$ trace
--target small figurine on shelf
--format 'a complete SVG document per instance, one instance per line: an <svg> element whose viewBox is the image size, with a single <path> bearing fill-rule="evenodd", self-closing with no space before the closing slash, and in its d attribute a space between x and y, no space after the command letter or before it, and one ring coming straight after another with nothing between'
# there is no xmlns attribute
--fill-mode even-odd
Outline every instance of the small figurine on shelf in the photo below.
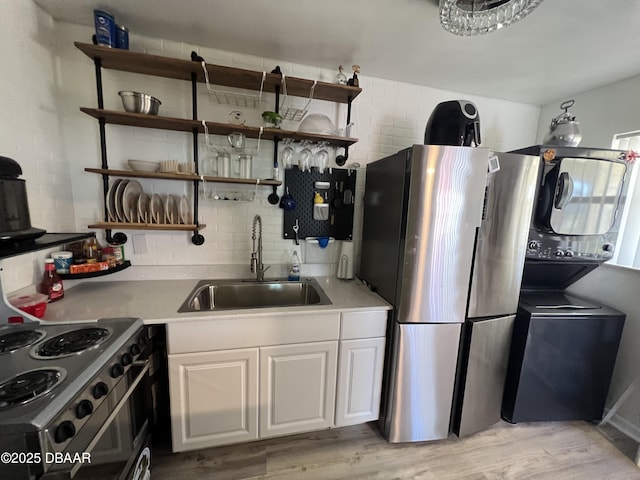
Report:
<svg viewBox="0 0 640 480"><path fill-rule="evenodd" d="M356 64L355 63L352 67L354 73L352 78L348 80L347 84L351 86L359 87L359 82L358 75L360 72L360 66Z"/></svg>
<svg viewBox="0 0 640 480"><path fill-rule="evenodd" d="M345 74L344 75L344 70L343 65L339 65L339 71L337 75L336 76L336 83L342 85L346 85L347 83L347 78Z"/></svg>

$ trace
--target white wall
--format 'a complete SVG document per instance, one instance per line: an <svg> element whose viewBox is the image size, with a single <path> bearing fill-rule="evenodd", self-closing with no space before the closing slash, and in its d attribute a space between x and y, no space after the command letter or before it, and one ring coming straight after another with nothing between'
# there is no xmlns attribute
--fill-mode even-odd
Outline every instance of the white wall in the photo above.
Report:
<svg viewBox="0 0 640 480"><path fill-rule="evenodd" d="M12 15L2 15L0 30L11 29L6 40L17 47L6 49L10 61L24 64L24 69L0 81L29 115L35 115L47 134L30 136L39 152L52 152L48 157L57 168L59 184L72 187L73 203L63 211L54 210L47 221L35 215L32 223L53 230L67 225L83 231L89 224L102 219L101 176L84 172L84 167L98 167L100 163L98 121L78 111L80 106L97 107L93 62L72 45L74 41L89 43L93 32L89 18L86 27L56 23L28 2L14 2L15 15L34 24L31 29L18 28ZM441 101L463 97L475 102L481 113L483 145L498 150L506 150L534 143L539 107L367 77L364 65L360 81L363 92L353 103L352 119L356 124L354 134L360 141L350 149L350 162L365 164L423 140L424 126L434 106ZM200 222L206 224L204 246L191 245L189 233L126 231L130 239L135 235L147 242L148 254L135 253L129 241L125 252L135 265L248 265L251 248L251 222L254 214L261 214L264 225L264 264L286 264L294 242L282 239L282 211L265 201L270 189L260 187L256 203L201 202ZM124 166L129 158L152 160L172 159L191 161L192 141L190 134L107 125L108 164L115 168ZM332 82L336 72L276 59L267 59L140 36L130 32L131 50L187 59L194 49L210 63L268 71L278 64L285 74ZM117 92L124 89L147 92L162 100L161 115L191 118L190 84L186 82L103 70L105 109L123 110ZM199 85L199 118L224 122L233 107L216 105L210 102L204 86ZM28 275L15 274L15 262L4 268L9 291L29 285L39 274L39 259ZM254 175L264 178L271 177L272 143L262 141L258 158L254 160ZM147 192L190 194L190 185L174 182L140 180ZM328 114L337 124L345 124L347 107L313 100L309 110ZM34 209L38 202L31 190L37 185L54 185L54 179L36 169L26 170L25 177L30 187L29 197ZM18 44L26 43L42 51L42 62L23 59ZM244 111L251 125L260 125L260 111L273 109L273 95L267 95L264 107L257 111ZM34 93L48 96L54 105L42 116L39 104L28 103ZM15 147L14 136L8 135L5 143L15 148L6 150L24 165L30 160ZM364 167L359 172L359 187L356 193L356 205L362 205ZM358 243L362 211L357 208L354 236ZM13 128L18 123L2 117L0 131ZM200 136L200 156L206 156L205 139ZM54 64L48 56L54 52L57 60ZM215 137L219 144L224 144L224 137ZM304 99L298 99L294 105L304 104ZM297 129L295 123L284 128ZM257 141L248 143L255 149ZM27 67L35 70L30 76ZM27 263L21 256L20 265ZM41 154L32 157L40 160Z"/></svg>
<svg viewBox="0 0 640 480"><path fill-rule="evenodd" d="M0 77L0 103L2 110L0 117L0 155L12 158L21 165L27 188L32 225L51 231L63 232L77 230L74 200L71 189L72 179L77 173L72 171L64 153L64 142L59 114L61 86L61 78L56 53L56 27L52 19L29 1L3 2L0 20L0 44L2 48L2 73ZM44 253L35 254L12 258L0 263L0 267L4 268L9 287L17 288L31 283L42 274Z"/></svg>
<svg viewBox="0 0 640 480"><path fill-rule="evenodd" d="M607 404L609 409L636 376L640 374L640 305L636 299L640 290L640 271L615 266L605 265L591 273L569 288L574 293L583 295L614 307L624 312L627 316ZM576 102L571 111L580 123L583 138L580 145L589 147L610 148L613 134L640 130L640 111L635 108L637 93L640 89L640 76L638 76L573 96ZM640 441L640 388L626 402L612 421L619 427ZM542 141L552 118L560 113L557 103L542 107L541 111L538 135L538 140Z"/></svg>
<svg viewBox="0 0 640 480"><path fill-rule="evenodd" d="M640 271L632 269L605 264L571 286L568 291L585 296L613 307L627 314L606 407L610 409L617 400L632 382L640 373L640 308L637 299L640 288ZM640 442L640 387L624 402L612 420L614 424Z"/></svg>
<svg viewBox="0 0 640 480"><path fill-rule="evenodd" d="M611 148L611 144L614 134L632 131L640 129L640 113L636 107L638 91L640 91L640 75L596 89L574 95L575 105L569 111L579 121L583 138L579 146L605 148ZM541 107L537 141L541 143L548 129L552 119L563 112L559 107L563 100Z"/></svg>

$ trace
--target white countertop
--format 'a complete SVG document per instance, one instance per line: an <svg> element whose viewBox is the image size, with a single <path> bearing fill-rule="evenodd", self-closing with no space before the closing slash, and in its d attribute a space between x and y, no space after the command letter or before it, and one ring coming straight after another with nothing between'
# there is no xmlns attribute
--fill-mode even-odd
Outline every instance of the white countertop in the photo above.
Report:
<svg viewBox="0 0 640 480"><path fill-rule="evenodd" d="M292 314L340 311L388 310L392 307L379 296L372 292L357 279L346 281L330 276L314 277L331 301L331 305L264 308L198 312L190 313L178 313L179 308L200 279L142 280L107 281L84 281L67 290L63 299L48 305L46 313L42 321L61 323L80 321L93 321L99 318L116 317L141 317L145 324L153 324L219 318L244 317L250 315L271 314L275 313L288 315Z"/></svg>

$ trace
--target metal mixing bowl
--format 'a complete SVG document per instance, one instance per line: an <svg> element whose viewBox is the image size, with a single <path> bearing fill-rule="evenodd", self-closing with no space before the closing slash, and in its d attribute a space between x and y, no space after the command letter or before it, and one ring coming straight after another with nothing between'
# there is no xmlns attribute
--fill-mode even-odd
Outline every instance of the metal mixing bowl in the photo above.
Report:
<svg viewBox="0 0 640 480"><path fill-rule="evenodd" d="M122 100L125 111L132 113L136 113L156 115L158 114L159 107L161 103L158 99L150 95L138 92L130 91L120 91L118 93Z"/></svg>

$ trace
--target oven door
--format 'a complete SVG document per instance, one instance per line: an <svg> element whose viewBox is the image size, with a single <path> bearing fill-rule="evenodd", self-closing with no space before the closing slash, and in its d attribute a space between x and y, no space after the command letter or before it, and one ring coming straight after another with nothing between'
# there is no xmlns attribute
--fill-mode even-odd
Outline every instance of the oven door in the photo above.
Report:
<svg viewBox="0 0 640 480"><path fill-rule="evenodd" d="M55 464L41 479L46 480L59 480L66 479L83 480L87 479L96 480L145 480L150 467L150 401L149 360L134 363L123 379L111 392L108 399L97 408L91 418L92 423L85 426L75 440L65 449L65 453L79 454L80 461L73 464Z"/></svg>
<svg viewBox="0 0 640 480"><path fill-rule="evenodd" d="M626 168L624 163L600 159L566 157L559 160L545 175L536 215L537 222L544 230L560 235L601 235L607 233L614 224L622 192Z"/></svg>

